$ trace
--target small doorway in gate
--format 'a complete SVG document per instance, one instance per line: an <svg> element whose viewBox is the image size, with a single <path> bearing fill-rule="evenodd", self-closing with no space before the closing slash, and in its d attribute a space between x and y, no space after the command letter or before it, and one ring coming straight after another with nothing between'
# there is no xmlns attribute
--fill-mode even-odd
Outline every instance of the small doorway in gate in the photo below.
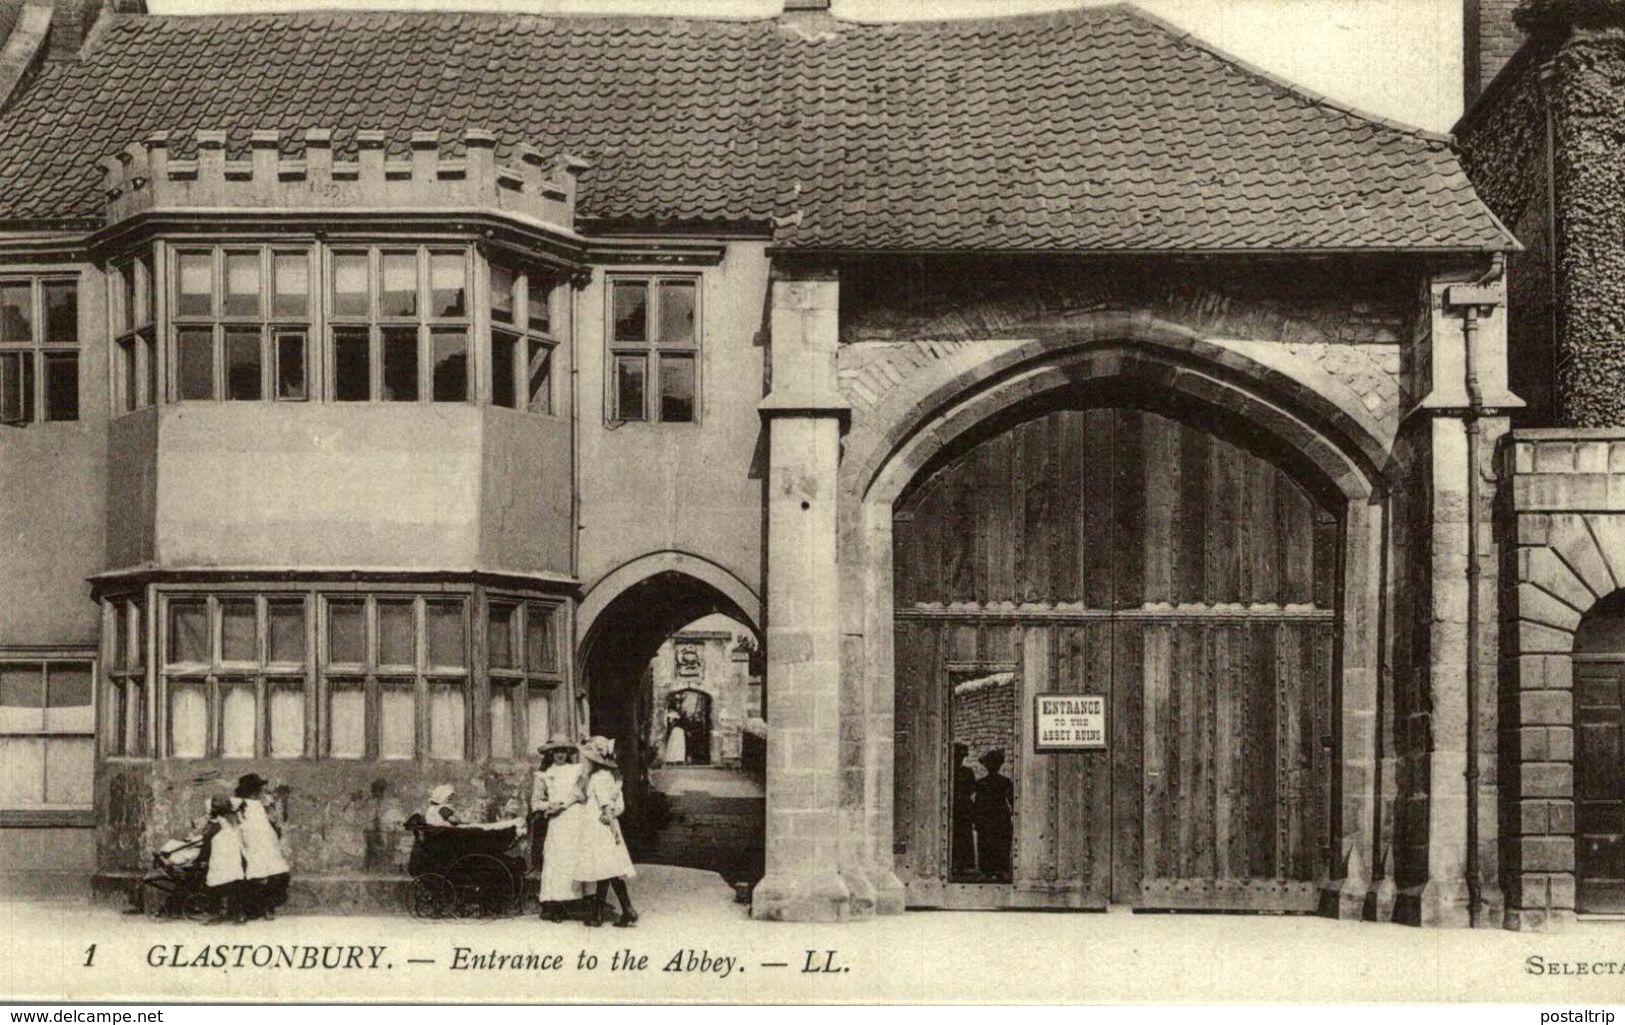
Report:
<svg viewBox="0 0 1625 1025"><path fill-rule="evenodd" d="M712 711L712 696L698 689L688 688L668 693L665 703L665 726L664 765L711 765Z"/></svg>
<svg viewBox="0 0 1625 1025"><path fill-rule="evenodd" d="M1574 801L1576 912L1613 914L1625 912L1625 590L1602 599L1582 620L1573 645L1573 709L1575 732Z"/></svg>
<svg viewBox="0 0 1625 1025"><path fill-rule="evenodd" d="M947 715L951 780L949 845L950 882L957 883L1012 883L1012 851L1015 817L1016 694L1022 685L1012 665L950 666Z"/></svg>

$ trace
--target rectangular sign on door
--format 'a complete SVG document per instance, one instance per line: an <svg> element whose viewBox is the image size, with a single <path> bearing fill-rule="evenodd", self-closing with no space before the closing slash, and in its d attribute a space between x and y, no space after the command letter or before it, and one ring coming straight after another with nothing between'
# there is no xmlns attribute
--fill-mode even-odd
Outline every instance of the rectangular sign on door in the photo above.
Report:
<svg viewBox="0 0 1625 1025"><path fill-rule="evenodd" d="M1035 696L1035 751L1040 753L1056 751L1106 749L1105 716L1105 697L1101 695L1039 694Z"/></svg>

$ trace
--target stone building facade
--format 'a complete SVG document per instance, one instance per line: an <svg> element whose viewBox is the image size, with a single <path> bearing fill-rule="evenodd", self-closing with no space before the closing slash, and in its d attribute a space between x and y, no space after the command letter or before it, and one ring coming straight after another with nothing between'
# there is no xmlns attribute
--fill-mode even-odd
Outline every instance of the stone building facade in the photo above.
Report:
<svg viewBox="0 0 1625 1025"><path fill-rule="evenodd" d="M1513 15L1523 40L1457 127L1465 166L1486 201L1525 246L1508 257L1512 388L1529 401L1500 457L1499 542L1503 567L1502 762L1508 781L1501 808L1509 922L1528 928L1559 927L1580 912L1614 912L1625 906L1625 825L1620 822L1618 663L1623 651L1617 599L1625 541L1620 472L1625 423L1620 384L1625 322L1621 285L1625 264L1625 216L1617 139L1625 120L1625 5L1603 1L1566 3L1525 0Z"/></svg>
<svg viewBox="0 0 1625 1025"><path fill-rule="evenodd" d="M729 629L702 629L701 626L727 626L726 621L712 624L698 623L669 637L649 664L650 709L645 742L661 752L663 764L720 765L736 767L740 764L747 720L762 718L762 680L751 673L752 645L749 635ZM685 754L681 760L674 760L666 742L673 724L685 727Z"/></svg>
<svg viewBox="0 0 1625 1025"><path fill-rule="evenodd" d="M1609 591L1612 450L1585 437L1506 439L1523 402L1507 379L1508 255L1521 249L1469 183L1452 143L1300 92L1129 6L952 22L867 25L798 2L784 17L748 20L337 13L170 18L108 9L73 49L48 45L54 18L23 10L0 127L0 321L0 507L0 677L8 771L7 844L55 828L93 835L99 884L117 891L223 782L251 769L276 780L301 899L344 908L399 900L406 816L442 781L480 816L518 809L530 750L548 733L603 732L639 774L644 669L674 632L721 612L761 637L767 726L765 848L752 913L766 919L845 920L921 906L1301 911L1427 925L1537 926L1529 895L1560 901L1562 786L1566 615L1522 584L1525 567L1573 566L1572 597ZM954 699L960 683L1001 678L1008 794L992 791L970 832L1010 861L970 882L955 876L954 728L989 716ZM1100 697L1104 748L1038 745L1037 696ZM77 756L79 791L48 789ZM1541 682L1508 704L1512 670ZM1559 508L1562 488L1586 489L1585 508Z"/></svg>

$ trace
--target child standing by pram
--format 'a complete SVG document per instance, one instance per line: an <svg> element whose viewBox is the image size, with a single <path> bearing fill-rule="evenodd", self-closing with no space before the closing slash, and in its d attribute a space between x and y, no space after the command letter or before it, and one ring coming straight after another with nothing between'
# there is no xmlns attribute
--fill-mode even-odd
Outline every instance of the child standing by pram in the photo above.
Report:
<svg viewBox="0 0 1625 1025"><path fill-rule="evenodd" d="M580 750L587 767L582 784L585 807L578 824L575 881L594 886L596 890L586 924L594 927L602 925L608 892L612 885L621 907L621 915L613 924L618 927L630 927L639 919L630 901L626 880L636 875L618 821L625 808L621 782L611 740L596 735L583 743Z"/></svg>
<svg viewBox="0 0 1625 1025"><path fill-rule="evenodd" d="M210 924L223 921L230 917L240 924L246 921L243 891L245 884L244 850L240 823L231 798L222 794L211 797L209 822L202 835L202 852L197 860L205 866L205 884L215 904L216 913Z"/></svg>
<svg viewBox="0 0 1625 1025"><path fill-rule="evenodd" d="M276 909L287 901L290 878L289 866L281 850L281 833L268 814L265 792L268 782L254 772L239 778L235 796L239 801L245 868L243 891L245 913L270 920L275 918Z"/></svg>

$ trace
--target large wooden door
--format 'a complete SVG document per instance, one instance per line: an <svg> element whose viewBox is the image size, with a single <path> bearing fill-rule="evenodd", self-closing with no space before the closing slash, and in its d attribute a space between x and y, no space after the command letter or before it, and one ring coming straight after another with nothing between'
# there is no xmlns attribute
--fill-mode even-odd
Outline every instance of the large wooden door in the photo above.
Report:
<svg viewBox="0 0 1625 1025"><path fill-rule="evenodd" d="M1100 907L1110 903L1169 908L1311 909L1332 848L1332 712L1338 519L1267 452L1252 450L1229 425L1170 411L1113 406L1049 411L975 442L927 473L898 504L894 526L897 718L895 854L912 902L919 905ZM1107 748L1039 754L1034 745L1034 698L1046 692L1106 698ZM976 801L990 772L984 758L993 749L1011 791L1009 871L1001 873L1001 801Z"/></svg>
<svg viewBox="0 0 1625 1025"><path fill-rule="evenodd" d="M1577 656L1574 669L1576 742L1575 759L1576 872L1577 876L1576 911L1613 914L1625 911L1625 768L1621 768L1625 752L1625 661L1583 661Z"/></svg>

